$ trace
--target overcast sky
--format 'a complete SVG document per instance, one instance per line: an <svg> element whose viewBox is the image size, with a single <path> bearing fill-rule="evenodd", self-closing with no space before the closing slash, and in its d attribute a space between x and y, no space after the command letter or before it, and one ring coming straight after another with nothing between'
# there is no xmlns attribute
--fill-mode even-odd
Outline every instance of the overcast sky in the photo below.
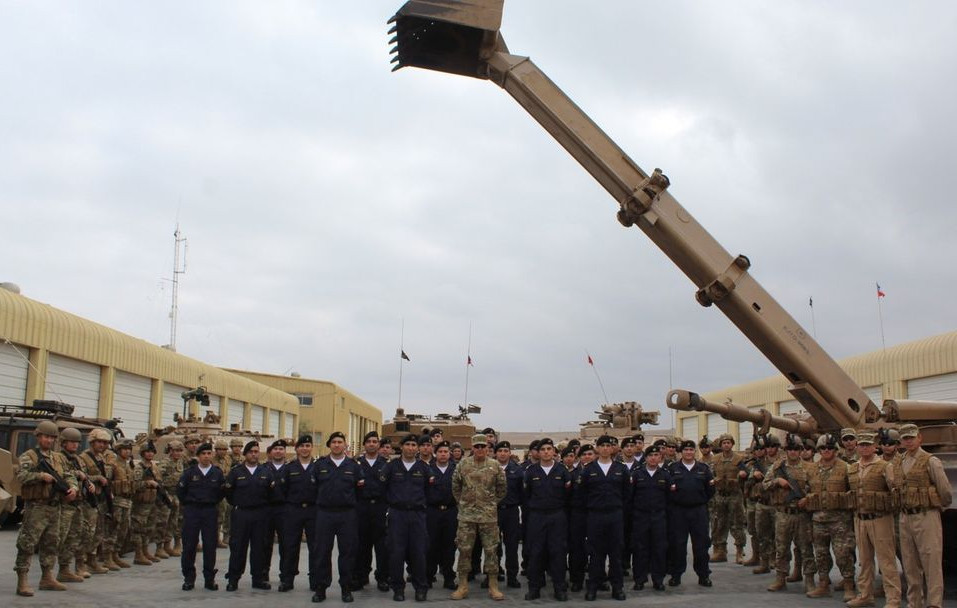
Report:
<svg viewBox="0 0 957 608"><path fill-rule="evenodd" d="M615 201L503 91L490 82L415 69L390 73L387 19L401 6L399 0L268 2L0 2L0 202L2 225L0 279L19 283L24 295L157 344L168 343L174 226L188 239L188 268L180 283L178 352L218 365L333 380L392 415L398 399L400 333L404 318L403 406L425 414L450 410L464 401L469 324L472 328L468 401L484 406L475 422L509 430L573 428L605 399L585 353L593 356L609 399L660 409L670 385L705 392L777 373L716 308L700 308L692 284L638 229L619 226ZM884 288L883 323L887 346L955 330L954 194L957 189L957 3L947 2L686 2L507 0L502 31L511 51L532 59L647 171L660 166L672 180L671 193L732 253L749 255L753 275L811 332L811 296L817 337L836 359L882 347L875 282Z"/></svg>

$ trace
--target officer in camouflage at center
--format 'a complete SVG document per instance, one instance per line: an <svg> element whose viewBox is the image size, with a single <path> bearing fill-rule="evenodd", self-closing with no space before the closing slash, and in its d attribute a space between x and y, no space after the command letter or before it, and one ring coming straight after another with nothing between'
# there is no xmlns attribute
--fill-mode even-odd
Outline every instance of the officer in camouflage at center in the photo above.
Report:
<svg viewBox="0 0 957 608"><path fill-rule="evenodd" d="M485 435L477 434L472 437L472 455L463 458L455 470L452 481L453 495L459 507L456 543L459 549L458 572L458 589L451 594L451 599L458 600L467 597L469 589L468 578L471 568L470 557L477 536L479 536L485 553L485 567L488 578L489 596L496 600L503 600L504 596L498 588L498 562L497 551L499 540L497 505L506 495L506 476L494 459L488 457L488 446Z"/></svg>

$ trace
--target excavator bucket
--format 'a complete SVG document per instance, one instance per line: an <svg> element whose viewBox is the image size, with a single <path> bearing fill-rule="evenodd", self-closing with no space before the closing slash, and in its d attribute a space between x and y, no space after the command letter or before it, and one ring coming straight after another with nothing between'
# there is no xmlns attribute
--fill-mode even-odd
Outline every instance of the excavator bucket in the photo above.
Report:
<svg viewBox="0 0 957 608"><path fill-rule="evenodd" d="M498 31L500 27L504 0L410 0L404 4L389 21L393 26L388 33L395 35L390 42L395 44L391 52L395 55L391 61L396 64L392 71L408 66L412 66L479 78L487 78L486 62L493 52L506 49Z"/></svg>

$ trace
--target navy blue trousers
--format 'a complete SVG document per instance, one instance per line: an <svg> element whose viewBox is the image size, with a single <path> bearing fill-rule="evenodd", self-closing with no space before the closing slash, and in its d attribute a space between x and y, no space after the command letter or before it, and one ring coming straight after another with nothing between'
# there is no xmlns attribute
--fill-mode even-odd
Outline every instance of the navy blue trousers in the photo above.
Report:
<svg viewBox="0 0 957 608"><path fill-rule="evenodd" d="M252 509L245 509L233 506L230 516L229 566L226 578L232 581L238 581L246 569L247 551L249 555L250 572L254 584L263 581L264 563L264 549L266 526L267 507Z"/></svg>
<svg viewBox="0 0 957 608"><path fill-rule="evenodd" d="M709 522L707 503L699 506L689 507L674 505L670 508L671 516L671 530L672 534L671 543L673 561L671 571L672 576L680 576L686 571L687 563L687 545L689 534L691 538L694 570L699 577L710 576L709 557L708 551L710 547Z"/></svg>
<svg viewBox="0 0 957 608"><path fill-rule="evenodd" d="M372 569L373 552L376 560L375 577L376 582L388 581L389 573L387 527L387 505L383 499L378 499L374 502L361 500L357 506L359 543L354 571L355 579L362 584L367 583Z"/></svg>
<svg viewBox="0 0 957 608"><path fill-rule="evenodd" d="M604 566L607 559L608 565L607 579L614 590L623 588L622 554L622 545L623 515L620 509L606 511L589 511L587 517L587 531L588 545L590 549L589 561L589 575L588 588L595 591L602 581L606 580Z"/></svg>
<svg viewBox="0 0 957 608"><path fill-rule="evenodd" d="M357 514L353 508L338 510L328 510L316 506L315 537L314 564L311 569L318 589L327 589L331 584L332 578L331 557L334 541L338 541L338 561L339 585L342 590L350 589L353 579L353 570L358 544Z"/></svg>
<svg viewBox="0 0 957 608"><path fill-rule="evenodd" d="M216 553L218 541L218 521L216 505L184 505L182 534L183 548L181 558L181 565L184 581L194 583L196 578L196 570L195 563L197 547L201 534L203 546L203 568L204 580L213 582L216 572Z"/></svg>
<svg viewBox="0 0 957 608"><path fill-rule="evenodd" d="M586 545L586 534L587 522L586 511L582 509L571 509L569 513L569 525L568 560L569 578L572 583L583 584L588 560L588 549Z"/></svg>
<svg viewBox="0 0 957 608"><path fill-rule="evenodd" d="M272 563L273 547L278 540L278 549L280 564L281 564L284 551L283 524L285 517L285 503L272 504L267 507L265 523L264 552L262 581L268 581Z"/></svg>
<svg viewBox="0 0 957 608"><path fill-rule="evenodd" d="M566 562L568 533L567 524L567 514L563 508L551 511L538 511L530 510L526 529L529 551L527 570L529 589L541 589L545 583L544 571L547 559L549 573L556 591L566 590Z"/></svg>
<svg viewBox="0 0 957 608"><path fill-rule="evenodd" d="M509 579L517 578L519 573L518 566L518 546L521 536L521 526L518 505L505 508L498 507L498 524L502 540L499 546L499 554L504 554L505 562L504 570L500 566L499 571L507 573Z"/></svg>
<svg viewBox="0 0 957 608"><path fill-rule="evenodd" d="M427 529L429 539L426 571L429 581L433 580L438 571L446 579L454 579L455 540L458 523L457 519L458 511L454 506L443 510L437 506L429 506L426 511Z"/></svg>
<svg viewBox="0 0 957 608"><path fill-rule="evenodd" d="M667 515L665 510L658 511L635 512L632 521L632 541L634 574L634 582L647 583L649 573L653 583L662 583L665 575L668 544Z"/></svg>
<svg viewBox="0 0 957 608"><path fill-rule="evenodd" d="M315 525L316 513L314 505L303 506L298 504L287 504L285 511L285 521L283 527L283 553L280 565L280 580L291 585L299 572L298 568L299 562L302 535L305 531L307 542L307 550L312 554L315 541ZM316 584L314 571L310 571L309 575L310 589L314 589ZM311 570L312 562L310 558L309 563Z"/></svg>
<svg viewBox="0 0 957 608"><path fill-rule="evenodd" d="M427 591L426 566L426 557L428 542L425 510L411 510L389 509L388 531L390 558L390 584L394 591L405 589L404 567L407 562L412 584L416 591Z"/></svg>

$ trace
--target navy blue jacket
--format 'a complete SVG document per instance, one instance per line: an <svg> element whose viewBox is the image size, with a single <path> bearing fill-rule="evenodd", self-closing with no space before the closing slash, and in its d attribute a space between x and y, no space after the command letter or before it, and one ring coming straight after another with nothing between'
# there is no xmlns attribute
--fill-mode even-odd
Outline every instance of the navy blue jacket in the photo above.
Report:
<svg viewBox="0 0 957 608"><path fill-rule="evenodd" d="M567 500L571 490L571 475L564 466L556 461L547 476L540 464L531 465L525 470L523 487L527 507L532 510L552 510L566 508Z"/></svg>
<svg viewBox="0 0 957 608"><path fill-rule="evenodd" d="M514 462L509 461L504 470L506 481L506 496L499 503L499 507L512 506L523 504L524 484L524 472L520 466Z"/></svg>
<svg viewBox="0 0 957 608"><path fill-rule="evenodd" d="M311 462L305 469L297 458L283 466L280 477L280 488L287 504L315 504L316 490L315 481L312 471L315 466L315 461Z"/></svg>
<svg viewBox="0 0 957 608"><path fill-rule="evenodd" d="M205 477L196 464L187 468L180 477L177 488L177 495L183 505L216 505L223 497L223 487L225 480L223 472L219 467L212 465Z"/></svg>
<svg viewBox="0 0 957 608"><path fill-rule="evenodd" d="M630 477L626 468L623 464L617 461L612 461L607 475L602 470L597 459L585 467L578 481L579 485L584 491L584 497L586 508L590 511L610 511L623 508L629 498L630 486Z"/></svg>
<svg viewBox="0 0 957 608"><path fill-rule="evenodd" d="M570 473L572 483L572 487L569 502L569 506L574 510L585 510L586 506L584 489L579 482L581 476L584 468L580 463Z"/></svg>
<svg viewBox="0 0 957 608"><path fill-rule="evenodd" d="M318 459L311 467L311 472L316 489L315 504L321 508L335 508L354 507L357 502L357 488L363 478L360 465L352 459L347 457L337 466L329 455Z"/></svg>
<svg viewBox="0 0 957 608"><path fill-rule="evenodd" d="M687 469L680 460L671 464L668 470L672 478L672 485L671 500L675 505L690 507L705 505L714 494L713 475L711 468L703 463L696 461L691 470Z"/></svg>
<svg viewBox="0 0 957 608"><path fill-rule="evenodd" d="M380 480L385 486L387 500L390 506L402 510L423 510L426 505L426 490L432 477L431 471L428 465L419 460L415 461L408 471L405 466L401 457L389 462L380 473Z"/></svg>
<svg viewBox="0 0 957 608"><path fill-rule="evenodd" d="M224 489L225 497L229 503L234 506L244 508L260 507L268 505L273 484L273 477L268 470L266 465L258 465L252 475L244 464L236 466L232 467L225 480Z"/></svg>
<svg viewBox="0 0 957 608"><path fill-rule="evenodd" d="M649 475L645 465L634 467L631 474L632 486L632 504L634 513L646 513L663 511L667 509L672 479L670 473L664 468L659 466L654 476Z"/></svg>
<svg viewBox="0 0 957 608"><path fill-rule="evenodd" d="M272 490L269 497L269 503L273 505L282 505L285 501L281 484L282 475L285 468L285 463L277 469L271 462L267 462L264 466L270 477L273 483Z"/></svg>
<svg viewBox="0 0 957 608"><path fill-rule="evenodd" d="M383 499L385 496L385 485L380 479L380 474L389 461L382 456L378 456L371 466L366 459L365 454L361 454L356 460L362 471L365 484L358 490L358 495L361 500L372 500Z"/></svg>
<svg viewBox="0 0 957 608"><path fill-rule="evenodd" d="M430 467L432 476L434 480L427 488L427 503L431 506L455 506L456 502L453 496L452 489L452 476L456 465L450 461L444 474L438 467L434 458Z"/></svg>

